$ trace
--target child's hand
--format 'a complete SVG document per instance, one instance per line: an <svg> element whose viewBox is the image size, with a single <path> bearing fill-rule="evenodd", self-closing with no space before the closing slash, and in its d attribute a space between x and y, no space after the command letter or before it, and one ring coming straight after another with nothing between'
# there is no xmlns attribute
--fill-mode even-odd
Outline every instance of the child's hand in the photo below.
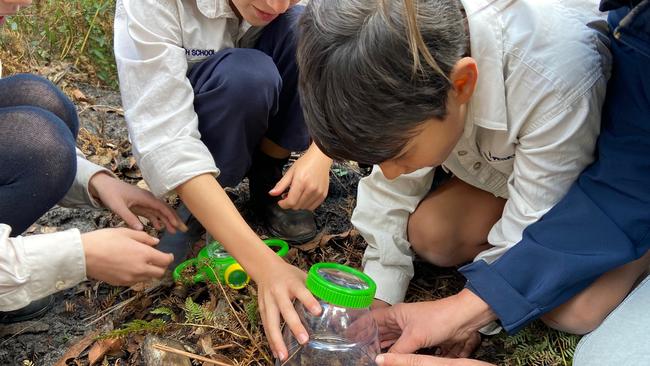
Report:
<svg viewBox="0 0 650 366"><path fill-rule="evenodd" d="M382 300L376 299L374 299L371 306L371 309L376 310L383 308L385 308L391 306L390 304Z"/></svg>
<svg viewBox="0 0 650 366"><path fill-rule="evenodd" d="M377 366L494 366L494 365L480 361L465 359L452 359L429 356L425 355L389 353L377 356L376 360Z"/></svg>
<svg viewBox="0 0 650 366"><path fill-rule="evenodd" d="M453 352L455 357L467 357L480 342L480 338L476 338L478 329L488 324L495 319L495 315L484 301L465 288L458 294L440 300L405 304L403 303L389 307L377 309L372 312L378 324L380 343L381 348L391 347L389 352L408 354L413 353L419 349L440 346L448 353Z"/></svg>
<svg viewBox="0 0 650 366"><path fill-rule="evenodd" d="M322 311L319 303L305 286L306 274L301 270L283 261L278 261L264 273L263 278L256 280L258 288L258 299L259 309L264 326L265 333L269 342L273 355L281 360L285 360L288 356L288 351L282 337L280 322L280 314L300 344L306 343L309 337L296 312L292 301L297 298L312 314L317 315Z"/></svg>
<svg viewBox="0 0 650 366"><path fill-rule="evenodd" d="M313 211L323 202L327 195L329 187L329 170L332 164L332 160L325 155L317 148L314 143L305 154L298 159L289 169L283 177L269 193L271 196L278 196L284 193L288 187L289 191L286 197L278 202L279 206L285 209L292 209L297 210L304 209Z"/></svg>
<svg viewBox="0 0 650 366"><path fill-rule="evenodd" d="M13 15L19 11L21 7L25 7L31 5L32 0L0 0L0 16L6 16Z"/></svg>
<svg viewBox="0 0 650 366"><path fill-rule="evenodd" d="M118 215L126 222L128 226L136 230L143 230L143 226L137 216L142 216L147 218L158 231L164 228L173 234L178 229L185 232L187 229L175 212L167 205L160 200L156 198L149 192L124 182L105 173L100 172L91 177L89 184L89 190L92 196L96 198L106 207Z"/></svg>
<svg viewBox="0 0 650 366"><path fill-rule="evenodd" d="M162 277L167 267L173 260L173 255L161 252L153 248L159 241L145 233L125 228L112 228L98 230L82 234L81 236L86 262L86 272L88 277L103 281L115 286L127 285Z"/></svg>

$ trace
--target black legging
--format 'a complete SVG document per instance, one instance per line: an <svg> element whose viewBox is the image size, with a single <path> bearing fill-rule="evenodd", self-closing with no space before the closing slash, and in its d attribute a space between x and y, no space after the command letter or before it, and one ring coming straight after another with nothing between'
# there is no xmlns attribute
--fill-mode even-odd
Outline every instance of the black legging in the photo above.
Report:
<svg viewBox="0 0 650 366"><path fill-rule="evenodd" d="M34 75L23 74L0 79L0 222L12 226L12 236L20 235L41 216L63 198L73 183L76 172L75 142L78 130L78 119L74 105L62 92L46 79Z"/></svg>

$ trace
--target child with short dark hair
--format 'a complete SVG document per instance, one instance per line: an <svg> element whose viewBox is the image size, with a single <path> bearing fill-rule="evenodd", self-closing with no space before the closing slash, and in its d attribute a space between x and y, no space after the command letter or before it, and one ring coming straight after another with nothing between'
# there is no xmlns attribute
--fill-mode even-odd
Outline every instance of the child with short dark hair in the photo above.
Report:
<svg viewBox="0 0 650 366"><path fill-rule="evenodd" d="M414 252L433 264L448 267L472 261L494 262L521 240L523 230L541 217L561 199L583 169L593 161L610 65L606 21L597 9L597 1L584 0L567 2L515 1L403 0L399 1L313 0L308 4L300 25L302 34L299 49L300 83L306 120L316 144L330 157L376 164L372 173L360 182L357 205L351 220L369 243L364 258L365 271L378 282L376 307L403 301L412 274ZM434 173L453 176L444 184L432 188Z"/></svg>

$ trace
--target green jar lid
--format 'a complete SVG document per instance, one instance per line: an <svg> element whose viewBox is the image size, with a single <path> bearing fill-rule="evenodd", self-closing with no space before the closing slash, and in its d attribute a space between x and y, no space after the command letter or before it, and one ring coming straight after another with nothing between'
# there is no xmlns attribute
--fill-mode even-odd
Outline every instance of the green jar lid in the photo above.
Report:
<svg viewBox="0 0 650 366"><path fill-rule="evenodd" d="M372 304L376 290L376 284L369 276L356 269L343 265L335 263L317 263L312 266L307 274L306 286L311 292L315 296L326 302L337 306L351 308L364 308L368 307Z"/></svg>

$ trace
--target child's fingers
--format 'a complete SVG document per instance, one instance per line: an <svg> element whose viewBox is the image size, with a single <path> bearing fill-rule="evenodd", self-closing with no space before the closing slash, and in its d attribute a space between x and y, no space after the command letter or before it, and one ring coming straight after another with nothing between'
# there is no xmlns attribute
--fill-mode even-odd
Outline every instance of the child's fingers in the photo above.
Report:
<svg viewBox="0 0 650 366"><path fill-rule="evenodd" d="M172 234L175 233L175 228L178 228L179 230L183 230L184 225L174 210L171 209L168 205L161 201L157 199L155 199L152 204L152 208L157 212L157 216L162 220L165 226Z"/></svg>
<svg viewBox="0 0 650 366"><path fill-rule="evenodd" d="M400 353L405 354L412 353L418 350L420 347L413 342L409 339L410 335L405 332L405 333L400 336L390 348L388 352L395 353Z"/></svg>
<svg viewBox="0 0 650 366"><path fill-rule="evenodd" d="M161 268L164 270L173 262L173 254L169 253L162 252L153 248L148 248L148 263Z"/></svg>
<svg viewBox="0 0 650 366"><path fill-rule="evenodd" d="M147 233L143 231L139 231L125 228L117 229L123 231L124 235L140 243L145 244L152 246L159 244L159 239L151 236Z"/></svg>
<svg viewBox="0 0 650 366"><path fill-rule="evenodd" d="M392 316L393 308L388 306L386 307L376 308L372 309L372 314L376 321L378 325L380 333L381 334L383 330L388 331L394 329L395 323Z"/></svg>
<svg viewBox="0 0 650 366"><path fill-rule="evenodd" d="M479 346L481 342L481 338L480 334L476 333L466 342L465 343L463 348L458 355L462 358L466 358L470 356L475 349Z"/></svg>
<svg viewBox="0 0 650 366"><path fill-rule="evenodd" d="M151 222L154 227L158 230L161 230L163 227L168 229L171 233L172 228L176 228L165 216L162 211L154 207L150 208L142 208L141 210L145 215Z"/></svg>
<svg viewBox="0 0 650 366"><path fill-rule="evenodd" d="M6 3L14 4L23 6L27 6L32 4L32 0L5 0Z"/></svg>
<svg viewBox="0 0 650 366"><path fill-rule="evenodd" d="M301 286L294 290L294 295L312 315L319 316L322 310L320 304L313 295L305 286L301 284Z"/></svg>
<svg viewBox="0 0 650 366"><path fill-rule="evenodd" d="M275 351L277 357L281 360L285 360L288 355L288 352L282 338L282 335L280 329L280 315L274 299L266 302L266 317L267 323L265 329L269 343Z"/></svg>
<svg viewBox="0 0 650 366"><path fill-rule="evenodd" d="M309 336L306 330L294 308L293 304L288 300L288 297L283 297L279 299L278 304L286 324L294 335L296 339L300 344L304 344L308 342Z"/></svg>
<svg viewBox="0 0 650 366"><path fill-rule="evenodd" d="M390 340L386 340L381 342L380 344L380 348L383 349L387 348L391 346L395 343L396 339L392 339Z"/></svg>
<svg viewBox="0 0 650 366"><path fill-rule="evenodd" d="M161 222L157 215L155 213L151 213L145 216L145 217L149 220L151 224L156 230L160 231L164 226Z"/></svg>
<svg viewBox="0 0 650 366"><path fill-rule="evenodd" d="M287 190L289 187L293 179L294 170L292 166L285 174L269 193L270 195L274 196L278 196Z"/></svg>
<svg viewBox="0 0 650 366"><path fill-rule="evenodd" d="M302 195L303 195L305 186L301 185L292 185L288 193L287 197L279 201L278 204L284 209L297 209Z"/></svg>
<svg viewBox="0 0 650 366"><path fill-rule="evenodd" d="M451 365L453 361L440 358L422 355L410 354L405 354L385 353L387 354L378 355L375 362L380 366L421 366L425 365L429 366L433 366L437 365L442 366L447 366Z"/></svg>
<svg viewBox="0 0 650 366"><path fill-rule="evenodd" d="M147 279L154 278L159 279L163 277L165 273L165 269L155 265L147 265L146 268L145 274L147 277Z"/></svg>
<svg viewBox="0 0 650 366"><path fill-rule="evenodd" d="M122 218L129 227L135 230L141 231L145 228L142 223L136 215L125 205L120 204L118 208L114 208L115 213Z"/></svg>

